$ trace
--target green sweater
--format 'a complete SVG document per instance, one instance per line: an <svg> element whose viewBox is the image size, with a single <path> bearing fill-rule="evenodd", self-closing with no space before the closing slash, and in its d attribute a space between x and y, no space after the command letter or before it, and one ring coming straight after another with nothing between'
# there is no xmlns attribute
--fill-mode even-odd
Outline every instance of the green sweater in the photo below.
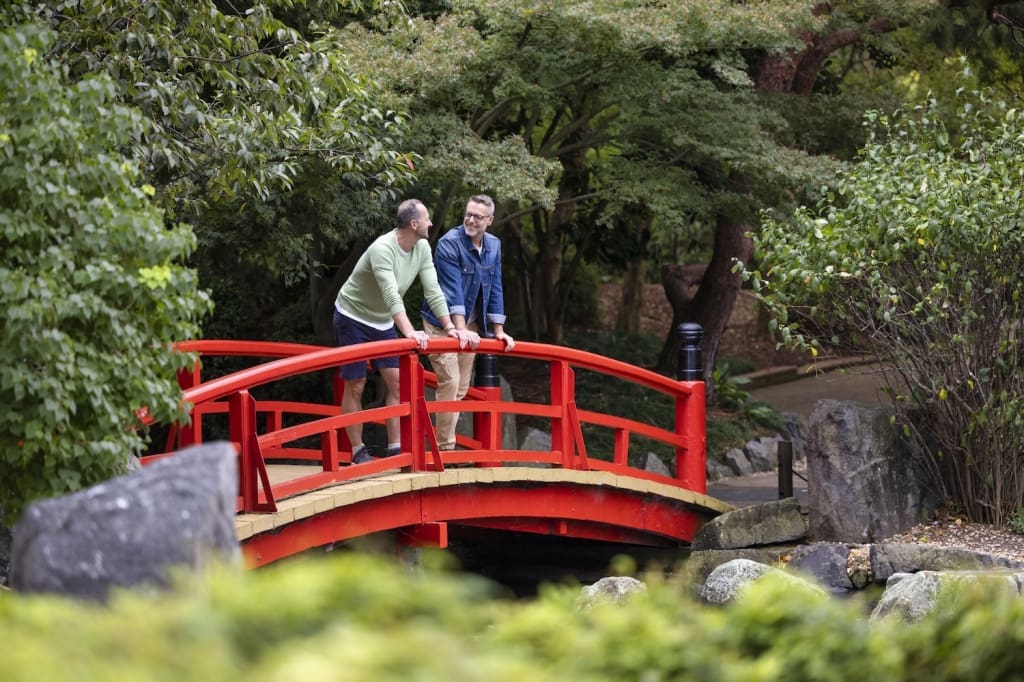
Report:
<svg viewBox="0 0 1024 682"><path fill-rule="evenodd" d="M418 275L427 301L437 317L450 314L437 278L429 242L420 239L415 245L411 253L404 253L397 245L397 228L377 238L361 256L352 272L340 290L336 300L336 308L360 320L382 328L393 326L395 313L406 311L403 296Z"/></svg>

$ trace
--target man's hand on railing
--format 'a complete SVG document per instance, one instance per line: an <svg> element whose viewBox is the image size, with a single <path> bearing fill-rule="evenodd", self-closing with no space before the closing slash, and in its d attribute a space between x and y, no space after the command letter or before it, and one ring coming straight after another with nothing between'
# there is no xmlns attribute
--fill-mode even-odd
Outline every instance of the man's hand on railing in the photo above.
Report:
<svg viewBox="0 0 1024 682"><path fill-rule="evenodd" d="M504 342L506 351L510 351L515 347L515 342L512 336L508 334L502 330L495 333L495 338Z"/></svg>
<svg viewBox="0 0 1024 682"><path fill-rule="evenodd" d="M471 349L475 349L479 344L480 338L477 333L466 329L457 329L453 328L448 330L448 336L454 338L458 339L460 349L465 349L467 346Z"/></svg>
<svg viewBox="0 0 1024 682"><path fill-rule="evenodd" d="M415 340L419 348L425 350L427 347L429 339L429 335L425 332L421 330L416 330L408 337Z"/></svg>

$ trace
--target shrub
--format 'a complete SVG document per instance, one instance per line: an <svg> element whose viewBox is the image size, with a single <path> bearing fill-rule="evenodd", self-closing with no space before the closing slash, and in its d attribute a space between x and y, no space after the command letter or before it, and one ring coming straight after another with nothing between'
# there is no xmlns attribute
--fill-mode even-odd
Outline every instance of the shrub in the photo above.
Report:
<svg viewBox="0 0 1024 682"><path fill-rule="evenodd" d="M16 518L25 503L36 497L53 496L102 481L125 470L129 457L143 446L135 411L144 407L159 420L174 421L180 413L175 371L185 364L185 357L172 351L171 342L195 336L198 319L208 308L207 298L197 290L195 274L178 264L195 244L189 228L164 224L162 212L152 206L154 187L138 183L136 170L119 151L142 135L144 127L139 113L116 104L113 84L108 77L87 78L68 86L61 67L44 57L55 41L51 33L33 24L0 30L0 209L0 309L4 310L0 347L0 495L6 516Z"/></svg>
<svg viewBox="0 0 1024 682"><path fill-rule="evenodd" d="M873 112L866 118L873 131L868 144L834 187L824 188L816 211L804 207L789 221L766 216L756 244L762 269L745 273L763 302L772 310L782 338L794 346L865 346L895 371L888 375L897 424L914 444L934 489L978 521L1000 523L1024 501L1024 326L1024 225L1024 174L1018 161L1024 153L1024 114L980 93L963 93L960 131L952 132L934 115L932 102L888 116Z"/></svg>
<svg viewBox="0 0 1024 682"><path fill-rule="evenodd" d="M769 578L753 583L729 607L706 607L692 601L688 585L647 575L648 589L622 604L599 604L584 612L574 608L577 588L549 586L536 601L508 601L497 598L486 583L430 569L415 575L394 565L360 556L332 554L331 558L293 560L251 572L219 571L200 579L186 579L170 594L119 593L109 608L100 608L54 598L0 593L0 638L6 643L0 671L6 682L81 680L333 680L576 680L580 682L618 682L622 680L854 680L921 681L1017 679L1024 657L1024 600L967 589L918 624L867 620L863 602L816 597Z"/></svg>

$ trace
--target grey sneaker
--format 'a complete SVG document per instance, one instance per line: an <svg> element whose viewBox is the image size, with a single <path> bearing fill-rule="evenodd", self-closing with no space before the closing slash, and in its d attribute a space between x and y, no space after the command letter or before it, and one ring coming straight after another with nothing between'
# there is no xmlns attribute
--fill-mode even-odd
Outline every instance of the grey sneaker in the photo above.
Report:
<svg viewBox="0 0 1024 682"><path fill-rule="evenodd" d="M352 458L352 464L359 464L369 462L374 459L370 454L369 450L366 445L361 445L353 451Z"/></svg>
<svg viewBox="0 0 1024 682"><path fill-rule="evenodd" d="M387 456L391 456L398 455L401 451L401 446L398 444L388 445L387 452Z"/></svg>

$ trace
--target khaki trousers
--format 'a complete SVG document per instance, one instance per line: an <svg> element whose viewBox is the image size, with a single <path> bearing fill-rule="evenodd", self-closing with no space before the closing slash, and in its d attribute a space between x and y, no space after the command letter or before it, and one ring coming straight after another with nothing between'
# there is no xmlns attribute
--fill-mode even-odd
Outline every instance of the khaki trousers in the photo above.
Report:
<svg viewBox="0 0 1024 682"><path fill-rule="evenodd" d="M475 357L475 353L444 353L428 355L432 367L437 376L438 386L436 393L436 400L441 401L460 400L464 398L470 385ZM440 450L452 450L455 446L455 436L457 421L459 416L459 412L441 412L435 414L437 440ZM447 338L447 332L423 320L424 330L432 337ZM473 324L468 327L471 331L477 331L477 325Z"/></svg>

